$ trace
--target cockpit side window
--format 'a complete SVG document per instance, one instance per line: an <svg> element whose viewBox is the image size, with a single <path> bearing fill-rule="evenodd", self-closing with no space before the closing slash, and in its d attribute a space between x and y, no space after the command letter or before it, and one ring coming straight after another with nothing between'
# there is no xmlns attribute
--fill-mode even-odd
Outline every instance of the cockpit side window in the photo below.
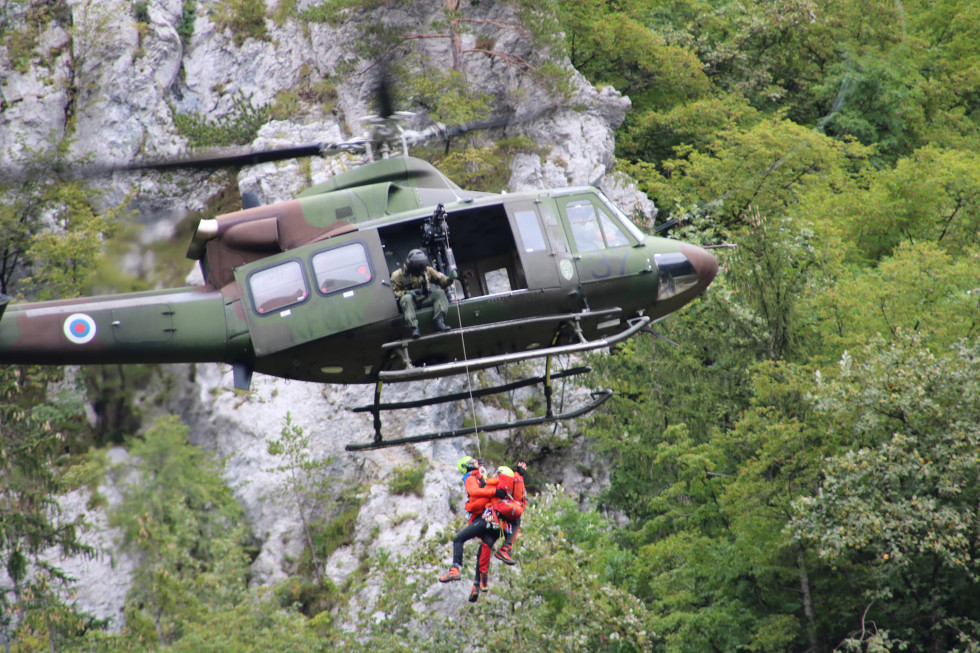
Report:
<svg viewBox="0 0 980 653"><path fill-rule="evenodd" d="M297 260L290 260L275 266L256 271L249 276L248 285L256 312L266 314L306 300L309 294L301 265Z"/></svg>

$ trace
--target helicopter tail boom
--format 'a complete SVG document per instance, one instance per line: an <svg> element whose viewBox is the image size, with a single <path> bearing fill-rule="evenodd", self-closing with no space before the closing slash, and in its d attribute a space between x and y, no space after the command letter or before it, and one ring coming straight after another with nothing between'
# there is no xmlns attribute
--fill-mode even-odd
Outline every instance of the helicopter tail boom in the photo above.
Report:
<svg viewBox="0 0 980 653"><path fill-rule="evenodd" d="M0 364L30 364L51 365L225 361L229 340L223 299L220 292L186 289L83 298L72 300L21 304L0 308Z"/></svg>

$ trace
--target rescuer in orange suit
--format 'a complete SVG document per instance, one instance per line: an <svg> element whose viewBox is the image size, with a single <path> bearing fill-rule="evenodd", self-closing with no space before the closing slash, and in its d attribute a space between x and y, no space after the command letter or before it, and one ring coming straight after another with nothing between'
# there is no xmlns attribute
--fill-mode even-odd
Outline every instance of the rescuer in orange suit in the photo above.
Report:
<svg viewBox="0 0 980 653"><path fill-rule="evenodd" d="M460 580L464 543L469 540L478 537L490 551L501 533L496 524L489 523L482 517L492 497L506 498L506 491L496 489L496 479L485 479L481 471L479 461L470 456L466 456L457 463L457 468L463 475L463 481L467 496L466 510L468 514L468 525L458 532L453 541L453 562L448 572L438 579L443 583ZM478 556L473 587L468 601L475 603L478 599L482 587L485 592L488 586L489 552L483 560L484 556Z"/></svg>

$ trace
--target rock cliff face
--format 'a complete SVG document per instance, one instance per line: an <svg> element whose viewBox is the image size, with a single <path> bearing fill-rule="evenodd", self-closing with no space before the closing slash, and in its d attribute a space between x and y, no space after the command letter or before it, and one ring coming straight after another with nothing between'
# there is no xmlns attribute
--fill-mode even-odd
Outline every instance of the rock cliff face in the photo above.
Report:
<svg viewBox="0 0 980 653"><path fill-rule="evenodd" d="M338 93L334 111L302 104L288 119L267 122L259 131L253 147L337 140L361 131L357 118L369 113L370 78L352 55L360 21L407 22L424 31L442 16L442 2L398 3L401 8L356 15L338 27L288 17L265 21L265 38L246 38L218 26L218 2L198 2L192 16L185 15L183 0L151 0L138 17L130 0L73 0L56 4L64 14L43 21L32 53L0 51L0 161L13 162L69 132L73 159L112 160L186 154L187 140L175 126L174 114L195 114L211 121L232 116L245 99L253 108L271 104L281 92L331 79ZM402 553L421 537L437 533L455 518L463 497L454 461L479 449L477 439L465 438L356 454L343 452L345 443L372 438L371 420L346 409L371 401L372 388L361 386L323 386L257 376L248 395L232 392L231 370L213 364L171 369L180 384L167 405L190 425L192 440L227 459L226 478L244 507L260 546L252 582L262 585L286 577L304 545L295 511L275 500L272 490L279 481L265 439L279 435L286 416L312 437L311 454L329 462L335 492L358 487L362 499L353 543L339 548L328 561L328 573L338 584L358 566L360 558L383 549ZM624 180L608 175L613 155L613 134L630 103L611 88L595 89L572 70L572 96L557 99L511 68L482 55L465 59L469 81L527 119L519 128L547 154L517 156L511 167L510 191L589 184L601 186L622 208L651 214L654 206ZM163 236L189 211L203 207L218 185L209 179L169 174L137 178L135 203L147 239ZM237 180L242 191L256 191L264 203L280 200L357 162L338 156L332 159L259 165L242 171ZM120 559L115 566L65 560L64 566L81 579L79 602L100 616L119 619L133 562ZM506 410L477 402L474 406L441 406L385 417L385 432L405 435L460 426L475 411L481 422L506 420ZM597 491L603 476L564 425L555 434L572 442L559 459L541 455L531 470L586 494ZM465 390L475 379L459 377L386 389L387 400ZM387 483L394 468L408 465L426 468L422 497L391 495ZM498 21L513 19L507 4L483 1L467 9L476 18ZM119 176L102 181L106 206L120 202L132 188L133 178ZM430 60L448 68L452 58L446 39L427 39L418 43ZM534 46L515 31L495 33L497 47L526 56ZM90 536L112 556L112 535L99 515L90 516L97 527ZM15 26L37 20L15 6L6 10ZM472 47L476 34L463 34L463 48ZM583 465L596 468L589 478L579 472ZM509 459L488 461L495 465L515 462ZM506 432L492 439L507 442Z"/></svg>

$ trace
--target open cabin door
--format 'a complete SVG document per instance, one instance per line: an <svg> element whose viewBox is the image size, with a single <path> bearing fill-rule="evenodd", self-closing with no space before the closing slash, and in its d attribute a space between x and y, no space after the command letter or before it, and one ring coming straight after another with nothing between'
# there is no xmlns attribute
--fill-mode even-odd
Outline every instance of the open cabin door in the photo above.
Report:
<svg viewBox="0 0 980 653"><path fill-rule="evenodd" d="M235 278L241 288L246 319L256 355L263 356L399 315L391 288L383 284L389 277L377 230L354 231L236 268Z"/></svg>

